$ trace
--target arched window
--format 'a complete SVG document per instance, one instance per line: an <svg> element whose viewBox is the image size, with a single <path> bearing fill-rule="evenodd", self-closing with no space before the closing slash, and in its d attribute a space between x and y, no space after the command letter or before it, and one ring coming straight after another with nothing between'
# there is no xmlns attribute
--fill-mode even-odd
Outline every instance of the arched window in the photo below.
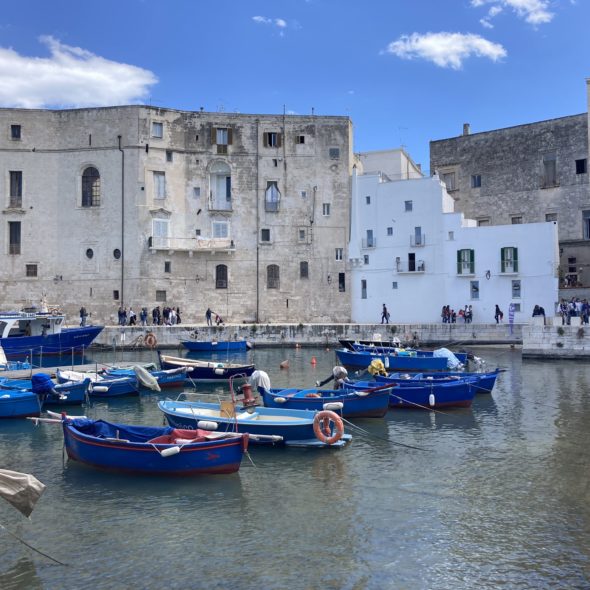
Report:
<svg viewBox="0 0 590 590"><path fill-rule="evenodd" d="M227 289L228 285L228 270L226 265L221 264L216 266L216 289Z"/></svg>
<svg viewBox="0 0 590 590"><path fill-rule="evenodd" d="M231 170L228 164L222 161L218 161L213 163L210 169L210 209L217 210L231 210Z"/></svg>
<svg viewBox="0 0 590 590"><path fill-rule="evenodd" d="M82 207L96 207L100 206L100 175L97 169L93 167L88 167L83 171L82 178Z"/></svg>
<svg viewBox="0 0 590 590"><path fill-rule="evenodd" d="M279 265L268 265L267 268L267 289L280 289L280 280Z"/></svg>

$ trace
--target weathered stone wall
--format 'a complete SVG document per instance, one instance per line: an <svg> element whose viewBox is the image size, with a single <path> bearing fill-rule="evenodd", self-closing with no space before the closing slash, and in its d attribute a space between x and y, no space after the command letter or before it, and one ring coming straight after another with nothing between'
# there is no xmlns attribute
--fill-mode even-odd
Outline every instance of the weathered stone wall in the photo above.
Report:
<svg viewBox="0 0 590 590"><path fill-rule="evenodd" d="M580 324L580 318L572 318L572 325L563 325L560 317L547 318L547 325L536 323L523 327L523 344L522 353L524 358L553 358L590 359L590 326Z"/></svg>

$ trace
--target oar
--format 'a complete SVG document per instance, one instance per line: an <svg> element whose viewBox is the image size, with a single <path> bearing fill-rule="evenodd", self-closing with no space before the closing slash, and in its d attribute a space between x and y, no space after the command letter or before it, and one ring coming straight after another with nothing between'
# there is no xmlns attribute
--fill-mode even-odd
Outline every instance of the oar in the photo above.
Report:
<svg viewBox="0 0 590 590"><path fill-rule="evenodd" d="M363 397L373 392L386 389L397 387L397 383L386 383L386 384L372 388L367 389L358 391L359 390L352 390L356 395L363 396Z"/></svg>

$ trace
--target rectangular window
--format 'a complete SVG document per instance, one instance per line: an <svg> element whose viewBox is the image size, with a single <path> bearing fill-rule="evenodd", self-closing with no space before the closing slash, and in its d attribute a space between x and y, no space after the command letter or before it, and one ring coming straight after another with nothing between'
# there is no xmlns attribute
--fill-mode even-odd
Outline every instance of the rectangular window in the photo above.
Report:
<svg viewBox="0 0 590 590"><path fill-rule="evenodd" d="M279 212L280 206L281 194L278 185L278 181L267 181L267 187L265 193L265 211L270 212Z"/></svg>
<svg viewBox="0 0 590 590"><path fill-rule="evenodd" d="M300 228L298 231L298 238L299 242L304 242L306 241L307 233L305 228Z"/></svg>
<svg viewBox="0 0 590 590"><path fill-rule="evenodd" d="M365 255L363 256L364 264L368 265L369 263L369 255Z"/></svg>
<svg viewBox="0 0 590 590"><path fill-rule="evenodd" d="M305 144L305 135L300 135L296 136L296 143L299 144Z"/></svg>
<svg viewBox="0 0 590 590"><path fill-rule="evenodd" d="M393 227L387 227L387 234L388 236L392 236L393 234Z"/></svg>
<svg viewBox="0 0 590 590"><path fill-rule="evenodd" d="M490 219L488 218L482 218L477 220L477 225L481 227L490 225Z"/></svg>
<svg viewBox="0 0 590 590"><path fill-rule="evenodd" d="M169 246L169 219L152 219L152 246L155 248L165 248Z"/></svg>
<svg viewBox="0 0 590 590"><path fill-rule="evenodd" d="M214 221L212 224L212 238L230 238L230 227L229 222Z"/></svg>
<svg viewBox="0 0 590 590"><path fill-rule="evenodd" d="M338 148L329 148L329 158L335 160L336 160L340 158L340 149Z"/></svg>
<svg viewBox="0 0 590 590"><path fill-rule="evenodd" d="M152 137L155 138L162 138L163 136L163 123L159 122L152 122Z"/></svg>
<svg viewBox="0 0 590 590"><path fill-rule="evenodd" d="M263 143L264 147L271 147L276 148L281 147L282 143L281 138L281 134L278 132L265 132L263 135Z"/></svg>
<svg viewBox="0 0 590 590"><path fill-rule="evenodd" d="M211 131L211 143L217 146L217 154L228 154L228 148L227 146L232 144L233 140L233 133L231 128L221 127L217 128L212 126Z"/></svg>
<svg viewBox="0 0 590 590"><path fill-rule="evenodd" d="M480 188L481 186L481 175L472 175L471 178L471 187L474 188Z"/></svg>
<svg viewBox="0 0 590 590"><path fill-rule="evenodd" d="M264 229L261 229L261 241L264 242L270 242L270 229L266 229L268 228Z"/></svg>
<svg viewBox="0 0 590 590"><path fill-rule="evenodd" d="M366 230L366 238L364 242L363 247L369 248L373 248L376 247L376 239L375 239L373 230L372 229L370 230Z"/></svg>
<svg viewBox="0 0 590 590"><path fill-rule="evenodd" d="M370 204L371 202L371 197L369 196L364 197L366 198L366 204Z"/></svg>
<svg viewBox="0 0 590 590"><path fill-rule="evenodd" d="M8 222L9 230L9 254L13 255L17 255L21 253L21 222Z"/></svg>
<svg viewBox="0 0 590 590"><path fill-rule="evenodd" d="M442 174L442 181L445 183L447 191L452 191L456 190L456 185L455 172L448 172L450 173L446 173Z"/></svg>
<svg viewBox="0 0 590 590"><path fill-rule="evenodd" d="M553 154L544 156L543 161L543 175L542 188L557 186L557 177L556 160L556 156Z"/></svg>
<svg viewBox="0 0 590 590"><path fill-rule="evenodd" d="M344 260L343 259L343 248L336 248L335 251L335 260L340 261Z"/></svg>
<svg viewBox="0 0 590 590"><path fill-rule="evenodd" d="M546 214L545 215L545 221L548 222L556 222L557 220L557 213L548 213Z"/></svg>
<svg viewBox="0 0 590 590"><path fill-rule="evenodd" d="M113 290L113 299L115 300L119 300L119 290Z"/></svg>
<svg viewBox="0 0 590 590"><path fill-rule="evenodd" d="M38 268L37 264L26 264L26 277L37 277L38 275Z"/></svg>
<svg viewBox="0 0 590 590"><path fill-rule="evenodd" d="M155 298L157 302L165 302L166 300L166 290L156 290Z"/></svg>
<svg viewBox="0 0 590 590"><path fill-rule="evenodd" d="M17 124L13 124L12 126L11 124L11 139L14 140L20 140L21 138L21 125Z"/></svg>
<svg viewBox="0 0 590 590"><path fill-rule="evenodd" d="M523 219L522 216L512 216L511 219L511 223L514 224L521 224L523 223Z"/></svg>
<svg viewBox="0 0 590 590"><path fill-rule="evenodd" d="M9 171L10 179L10 202L9 207L14 208L18 208L22 207L22 179L23 181L22 171Z"/></svg>
<svg viewBox="0 0 590 590"><path fill-rule="evenodd" d="M330 216L330 210L331 208L330 203L323 203L323 205L322 212L323 216Z"/></svg>
<svg viewBox="0 0 590 590"><path fill-rule="evenodd" d="M226 128L216 128L216 134L215 141L217 145L228 145L228 129Z"/></svg>
<svg viewBox="0 0 590 590"><path fill-rule="evenodd" d="M392 289L398 289L398 283L397 281L393 281L392 284Z"/></svg>
<svg viewBox="0 0 590 590"><path fill-rule="evenodd" d="M521 281L519 280L512 280L512 298L520 298L521 296Z"/></svg>
<svg viewBox="0 0 590 590"><path fill-rule="evenodd" d="M413 210L413 201L409 200L404 202L405 211L408 212Z"/></svg>
<svg viewBox="0 0 590 590"><path fill-rule="evenodd" d="M518 249L515 247L505 247L501 249L501 273L514 273L518 272Z"/></svg>
<svg viewBox="0 0 590 590"><path fill-rule="evenodd" d="M448 234L448 240L452 241L453 239L454 241L454 231L449 231Z"/></svg>
<svg viewBox="0 0 590 590"><path fill-rule="evenodd" d="M303 198L306 198L307 196L307 191L303 190L300 192L300 196Z"/></svg>
<svg viewBox="0 0 590 590"><path fill-rule="evenodd" d="M339 273L338 276L339 292L345 292L346 290L345 277L345 273Z"/></svg>
<svg viewBox="0 0 590 590"><path fill-rule="evenodd" d="M169 150L166 150L166 161L168 162L172 162L173 160L173 152Z"/></svg>
<svg viewBox="0 0 590 590"><path fill-rule="evenodd" d="M309 277L309 271L308 262L306 261L300 261L300 278L303 279L308 279Z"/></svg>
<svg viewBox="0 0 590 590"><path fill-rule="evenodd" d="M475 270L474 261L474 250L470 249L463 249L457 251L457 274L474 274Z"/></svg>
<svg viewBox="0 0 590 590"><path fill-rule="evenodd" d="M367 299L367 281L363 279L362 281L361 279L361 298L363 299Z"/></svg>
<svg viewBox="0 0 590 590"><path fill-rule="evenodd" d="M521 304L519 303L513 303L513 308L514 312L520 312L521 310Z"/></svg>
<svg viewBox="0 0 590 590"><path fill-rule="evenodd" d="M590 237L590 210L584 210L582 211L583 217L583 238L589 241Z"/></svg>
<svg viewBox="0 0 590 590"><path fill-rule="evenodd" d="M479 281L470 281L470 298L473 300L479 299Z"/></svg>
<svg viewBox="0 0 590 590"><path fill-rule="evenodd" d="M164 261L164 272L167 273L171 273L171 261Z"/></svg>
<svg viewBox="0 0 590 590"><path fill-rule="evenodd" d="M195 198L199 198L201 195L201 191L200 187L193 187L193 195Z"/></svg>
<svg viewBox="0 0 590 590"><path fill-rule="evenodd" d="M576 173L577 174L586 174L587 172L587 159L585 158L583 159L579 159L575 161Z"/></svg>
<svg viewBox="0 0 590 590"><path fill-rule="evenodd" d="M154 190L154 198L159 199L166 199L166 178L164 172L153 172Z"/></svg>

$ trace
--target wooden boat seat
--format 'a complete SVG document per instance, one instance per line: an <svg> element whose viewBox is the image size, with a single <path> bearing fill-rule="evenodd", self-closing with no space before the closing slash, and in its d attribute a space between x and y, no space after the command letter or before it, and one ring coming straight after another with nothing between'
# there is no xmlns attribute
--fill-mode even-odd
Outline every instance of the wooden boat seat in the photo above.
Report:
<svg viewBox="0 0 590 590"><path fill-rule="evenodd" d="M250 421L258 419L259 415L257 411L252 413L246 411L240 413L235 416L239 420L248 420Z"/></svg>

